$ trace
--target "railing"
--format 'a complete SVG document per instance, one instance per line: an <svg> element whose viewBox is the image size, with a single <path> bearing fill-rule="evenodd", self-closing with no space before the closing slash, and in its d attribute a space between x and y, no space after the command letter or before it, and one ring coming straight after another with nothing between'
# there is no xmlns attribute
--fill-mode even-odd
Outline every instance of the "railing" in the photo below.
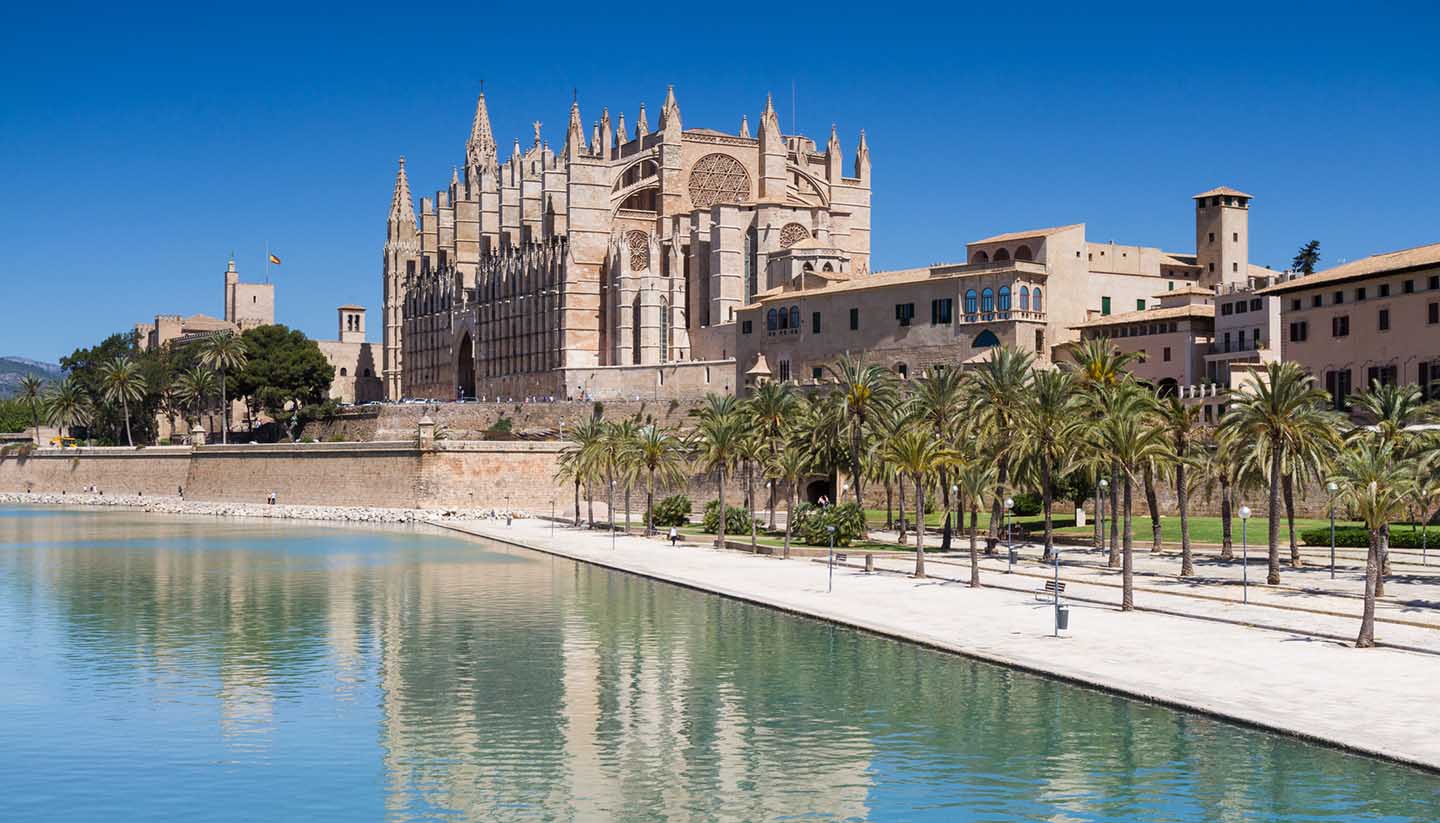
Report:
<svg viewBox="0 0 1440 823"><path fill-rule="evenodd" d="M1000 311L965 313L959 316L961 324L998 322L1013 321L1035 321L1044 322L1046 318L1046 313L1027 310L1007 310Z"/></svg>

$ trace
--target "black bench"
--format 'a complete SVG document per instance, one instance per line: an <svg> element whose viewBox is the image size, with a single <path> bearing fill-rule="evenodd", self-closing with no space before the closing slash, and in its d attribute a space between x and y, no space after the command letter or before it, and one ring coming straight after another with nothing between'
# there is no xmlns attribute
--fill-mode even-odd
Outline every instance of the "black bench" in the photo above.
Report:
<svg viewBox="0 0 1440 823"><path fill-rule="evenodd" d="M1055 598L1064 593L1066 586L1066 582L1058 582L1054 580L1046 580L1042 589L1036 591L1036 599L1039 600L1046 597Z"/></svg>

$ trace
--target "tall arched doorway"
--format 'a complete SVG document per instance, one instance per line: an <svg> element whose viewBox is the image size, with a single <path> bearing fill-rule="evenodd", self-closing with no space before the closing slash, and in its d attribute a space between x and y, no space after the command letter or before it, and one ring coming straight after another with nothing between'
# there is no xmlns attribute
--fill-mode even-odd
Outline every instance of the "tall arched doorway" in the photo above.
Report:
<svg viewBox="0 0 1440 823"><path fill-rule="evenodd" d="M458 399L472 399L476 397L476 380L473 341L468 331L462 338L459 346L456 372L457 378L457 391Z"/></svg>

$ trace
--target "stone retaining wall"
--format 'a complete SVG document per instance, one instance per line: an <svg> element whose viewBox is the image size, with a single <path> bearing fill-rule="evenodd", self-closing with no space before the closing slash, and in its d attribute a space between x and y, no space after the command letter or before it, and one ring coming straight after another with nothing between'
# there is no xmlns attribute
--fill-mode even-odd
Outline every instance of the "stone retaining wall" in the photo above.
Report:
<svg viewBox="0 0 1440 823"><path fill-rule="evenodd" d="M186 483L190 466L191 450L187 447L150 447L141 449L107 448L36 449L27 455L0 453L0 491L23 492L76 493L92 485L108 495L174 495L179 487Z"/></svg>

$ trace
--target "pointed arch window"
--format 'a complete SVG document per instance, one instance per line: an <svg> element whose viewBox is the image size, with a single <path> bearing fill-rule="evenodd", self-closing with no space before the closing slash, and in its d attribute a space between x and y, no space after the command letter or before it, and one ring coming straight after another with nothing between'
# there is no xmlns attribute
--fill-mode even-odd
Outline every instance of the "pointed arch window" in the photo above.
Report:
<svg viewBox="0 0 1440 823"><path fill-rule="evenodd" d="M995 347L1000 345L1000 341L993 331L987 329L976 336L975 340L972 344L974 348L980 348Z"/></svg>
<svg viewBox="0 0 1440 823"><path fill-rule="evenodd" d="M994 293L992 289L987 287L983 291L981 295L981 311L984 313L992 313L994 310Z"/></svg>
<svg viewBox="0 0 1440 823"><path fill-rule="evenodd" d="M1019 307L1021 311L1029 311L1030 301L1030 296L1029 287L1022 285L1019 294Z"/></svg>
<svg viewBox="0 0 1440 823"><path fill-rule="evenodd" d="M965 293L964 300L964 312L967 314L975 314L978 309L978 295L976 290L970 289Z"/></svg>

